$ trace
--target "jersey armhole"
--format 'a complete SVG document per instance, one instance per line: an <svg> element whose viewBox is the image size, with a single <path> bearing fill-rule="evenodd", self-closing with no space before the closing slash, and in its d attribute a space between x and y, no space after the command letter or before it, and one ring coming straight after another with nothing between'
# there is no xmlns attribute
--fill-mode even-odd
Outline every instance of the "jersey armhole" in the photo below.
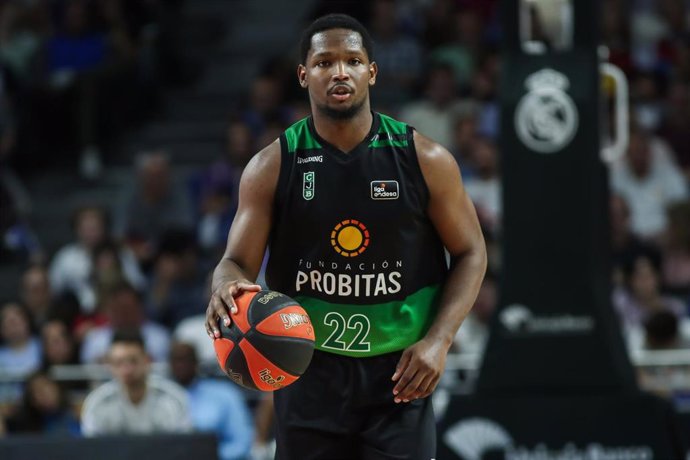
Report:
<svg viewBox="0 0 690 460"><path fill-rule="evenodd" d="M422 196L424 204L424 209L427 209L430 198L430 193L429 188L421 168L414 138L415 127L407 125L408 144L410 147L410 151L413 157L413 164L416 170L418 180L418 184L422 192Z"/></svg>
<svg viewBox="0 0 690 460"><path fill-rule="evenodd" d="M290 156L288 153L288 149L287 140L284 133L282 133L279 138L280 146L280 163L279 176L274 194L274 216L277 216L284 203L285 192L287 188L289 180L289 173L291 166Z"/></svg>

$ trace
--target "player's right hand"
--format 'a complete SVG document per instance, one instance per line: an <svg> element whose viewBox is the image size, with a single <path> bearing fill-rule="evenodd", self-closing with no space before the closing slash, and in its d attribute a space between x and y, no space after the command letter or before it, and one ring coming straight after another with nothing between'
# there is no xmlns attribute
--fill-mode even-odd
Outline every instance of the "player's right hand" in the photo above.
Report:
<svg viewBox="0 0 690 460"><path fill-rule="evenodd" d="M227 328L231 325L231 319L229 313L236 314L238 310L234 299L246 291L260 291L262 287L247 280L234 280L224 282L213 292L208 306L206 312L205 325L207 333L211 339L221 338L219 323L221 319Z"/></svg>

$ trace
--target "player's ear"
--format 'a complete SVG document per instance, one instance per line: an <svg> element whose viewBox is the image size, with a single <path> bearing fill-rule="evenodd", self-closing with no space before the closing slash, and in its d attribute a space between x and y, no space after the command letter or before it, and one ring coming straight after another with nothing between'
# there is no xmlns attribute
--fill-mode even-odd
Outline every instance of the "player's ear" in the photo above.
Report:
<svg viewBox="0 0 690 460"><path fill-rule="evenodd" d="M378 72L378 68L376 62L371 62L369 66L369 70L370 76L369 81L369 85L372 86L374 85L376 81L376 77Z"/></svg>
<svg viewBox="0 0 690 460"><path fill-rule="evenodd" d="M306 68L303 64L299 64L297 70L297 75L299 83L302 88L307 88L308 84L307 82L306 75L307 75Z"/></svg>

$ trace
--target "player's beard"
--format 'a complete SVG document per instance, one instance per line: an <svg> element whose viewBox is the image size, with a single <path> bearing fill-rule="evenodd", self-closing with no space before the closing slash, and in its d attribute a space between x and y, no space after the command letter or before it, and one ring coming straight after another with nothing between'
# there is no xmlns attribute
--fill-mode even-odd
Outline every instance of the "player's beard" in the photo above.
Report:
<svg viewBox="0 0 690 460"><path fill-rule="evenodd" d="M326 104L317 104L316 109L323 115L334 120L342 121L351 119L355 117L363 108L365 104L365 100L363 98L359 103L355 103L349 107L345 109L338 109L330 107Z"/></svg>

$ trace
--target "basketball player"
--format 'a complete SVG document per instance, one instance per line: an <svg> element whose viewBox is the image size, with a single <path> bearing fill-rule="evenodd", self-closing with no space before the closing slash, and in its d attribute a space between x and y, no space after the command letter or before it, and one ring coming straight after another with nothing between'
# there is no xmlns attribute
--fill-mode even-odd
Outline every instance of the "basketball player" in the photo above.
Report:
<svg viewBox="0 0 690 460"><path fill-rule="evenodd" d="M485 246L474 209L463 188L457 163L446 149L404 124L370 109L369 88L376 82L377 70L369 34L361 24L347 15L329 15L318 19L304 31L297 74L300 86L308 90L313 115L294 124L250 161L241 179L239 207L229 235L226 252L214 272L213 294L206 313L206 330L212 338L220 337L218 320L230 324L235 298L244 291L259 291L256 280L267 244L270 254L266 272L267 285L296 299L309 312L318 341L310 367L297 382L275 393L277 459L432 459L435 455L435 425L429 397L441 377L449 345L476 298L486 266ZM450 254L450 269L446 262L444 247Z"/></svg>

